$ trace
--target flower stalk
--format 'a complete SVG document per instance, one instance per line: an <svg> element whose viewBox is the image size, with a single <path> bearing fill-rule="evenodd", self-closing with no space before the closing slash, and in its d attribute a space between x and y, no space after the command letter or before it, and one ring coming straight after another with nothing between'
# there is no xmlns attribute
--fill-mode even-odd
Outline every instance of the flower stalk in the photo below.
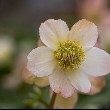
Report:
<svg viewBox="0 0 110 110"><path fill-rule="evenodd" d="M53 94L49 105L49 109L54 109L55 100L56 100L57 93L53 92Z"/></svg>

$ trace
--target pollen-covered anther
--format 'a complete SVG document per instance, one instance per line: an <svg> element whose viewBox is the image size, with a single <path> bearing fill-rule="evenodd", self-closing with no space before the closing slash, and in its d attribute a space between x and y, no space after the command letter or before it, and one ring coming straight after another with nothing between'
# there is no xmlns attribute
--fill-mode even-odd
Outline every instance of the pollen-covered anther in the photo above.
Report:
<svg viewBox="0 0 110 110"><path fill-rule="evenodd" d="M58 48L55 52L54 50L54 55L58 62L61 67L65 70L71 70L79 68L79 67L84 60L85 56L84 50L83 49L80 45L79 42L75 42L67 41L68 42L60 43L59 44Z"/></svg>

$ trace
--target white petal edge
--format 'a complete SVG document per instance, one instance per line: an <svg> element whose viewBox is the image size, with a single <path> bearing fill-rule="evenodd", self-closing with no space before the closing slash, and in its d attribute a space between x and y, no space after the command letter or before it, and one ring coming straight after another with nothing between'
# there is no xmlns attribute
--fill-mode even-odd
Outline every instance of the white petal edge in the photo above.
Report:
<svg viewBox="0 0 110 110"><path fill-rule="evenodd" d="M67 98L71 96L73 95L71 94L73 94L75 89L73 87L70 82L67 78L66 74L65 73L62 69L57 68L52 75L49 75L49 82L52 89L55 93L60 93L62 97L63 96L65 98Z"/></svg>
<svg viewBox="0 0 110 110"><path fill-rule="evenodd" d="M106 74L110 73L110 55L106 52L105 51L95 47L94 47L86 53L85 59L83 63L81 68L82 68L84 72L92 76L97 76L108 75Z"/></svg>
<svg viewBox="0 0 110 110"><path fill-rule="evenodd" d="M27 67L28 70L35 75L39 77L47 76L53 73L54 67L55 69L56 62L53 55L53 51L47 47L43 46L42 47L38 47L38 48L32 50L29 54L27 58L28 58Z"/></svg>
<svg viewBox="0 0 110 110"><path fill-rule="evenodd" d="M74 24L70 31L69 39L73 41L77 41L80 42L81 45L87 47L85 46L89 47L93 47L95 44L97 40L98 36L98 30L95 24L85 19L81 19L83 20L80 20L76 23Z"/></svg>
<svg viewBox="0 0 110 110"><path fill-rule="evenodd" d="M77 69L79 70L76 70L72 72L68 73L68 79L69 79L71 83L76 89L77 90L84 93L88 93L90 91L91 85L91 84L87 75L85 74L84 73L81 69Z"/></svg>
<svg viewBox="0 0 110 110"><path fill-rule="evenodd" d="M58 45L59 42L66 41L68 37L69 31L69 29L66 23L60 19L56 20L52 19L48 19L50 20L47 20L43 23L41 25L39 29L39 31L40 37L43 43L47 46L52 49L56 49Z"/></svg>

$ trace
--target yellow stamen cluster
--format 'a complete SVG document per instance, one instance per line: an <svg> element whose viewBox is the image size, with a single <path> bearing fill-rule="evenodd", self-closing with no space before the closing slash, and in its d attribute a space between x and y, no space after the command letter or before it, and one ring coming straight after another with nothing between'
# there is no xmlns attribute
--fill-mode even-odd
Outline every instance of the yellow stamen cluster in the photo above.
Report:
<svg viewBox="0 0 110 110"><path fill-rule="evenodd" d="M85 56L84 50L83 49L80 45L79 42L75 42L67 41L68 42L60 43L59 44L58 48L55 52L54 50L54 55L58 62L61 67L65 70L71 70L79 68L79 67L84 60Z"/></svg>

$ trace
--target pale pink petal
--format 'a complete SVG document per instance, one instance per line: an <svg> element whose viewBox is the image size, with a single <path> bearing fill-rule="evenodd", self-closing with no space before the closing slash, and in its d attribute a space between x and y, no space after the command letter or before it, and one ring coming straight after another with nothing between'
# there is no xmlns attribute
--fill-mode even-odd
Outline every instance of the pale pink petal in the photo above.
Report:
<svg viewBox="0 0 110 110"><path fill-rule="evenodd" d="M34 84L40 87L44 87L49 85L48 78L49 77L41 77L43 78L39 77L38 77L34 75L26 68L25 68L22 75L24 81L29 84Z"/></svg>
<svg viewBox="0 0 110 110"><path fill-rule="evenodd" d="M91 89L89 93L87 94L94 95L98 93L102 91L101 90L105 87L106 83L105 78L101 76L99 77L92 77L92 76L89 78L92 86L91 85Z"/></svg>
<svg viewBox="0 0 110 110"><path fill-rule="evenodd" d="M82 62L82 67L81 67L85 73L86 73L92 76L100 76L105 75L109 73L110 73L110 55L106 52L105 51L95 47L94 46L91 50L86 53L85 59L83 63Z"/></svg>
<svg viewBox="0 0 110 110"><path fill-rule="evenodd" d="M61 93L62 96L66 98L70 97L70 95L71 97L74 91L74 89L70 82L67 78L66 74L65 73L62 69L57 68L52 75L49 76L49 82L52 89L55 93Z"/></svg>
<svg viewBox="0 0 110 110"><path fill-rule="evenodd" d="M45 45L41 40L39 37L37 44L40 48L40 46L45 46Z"/></svg>
<svg viewBox="0 0 110 110"><path fill-rule="evenodd" d="M63 21L59 19L59 20L50 19L41 24L40 28L39 29L40 37L43 43L47 46L52 49L56 49L58 45L58 43L66 40L68 35L69 31L67 24Z"/></svg>
<svg viewBox="0 0 110 110"><path fill-rule="evenodd" d="M76 70L72 72L68 73L68 77L71 83L77 90L81 92L88 93L90 91L91 85L87 75L85 74L84 73L81 69L77 69L79 70Z"/></svg>
<svg viewBox="0 0 110 110"><path fill-rule="evenodd" d="M69 39L73 41L76 41L81 42L79 43L83 46L89 47L93 47L95 44L97 40L98 36L98 32L97 28L94 23L91 22L87 20L83 19L84 20L81 20L74 24L70 32L70 34Z"/></svg>
<svg viewBox="0 0 110 110"><path fill-rule="evenodd" d="M53 73L53 71L55 67L56 62L53 55L53 51L48 48L44 46L40 47L37 48L32 50L29 54L27 58L28 58L27 67L30 72L39 77L47 76Z"/></svg>
<svg viewBox="0 0 110 110"><path fill-rule="evenodd" d="M75 92L74 93L71 97L67 98L66 99L59 94L58 93L55 101L54 108L55 109L73 109L75 106L78 100L78 94L79 93Z"/></svg>

